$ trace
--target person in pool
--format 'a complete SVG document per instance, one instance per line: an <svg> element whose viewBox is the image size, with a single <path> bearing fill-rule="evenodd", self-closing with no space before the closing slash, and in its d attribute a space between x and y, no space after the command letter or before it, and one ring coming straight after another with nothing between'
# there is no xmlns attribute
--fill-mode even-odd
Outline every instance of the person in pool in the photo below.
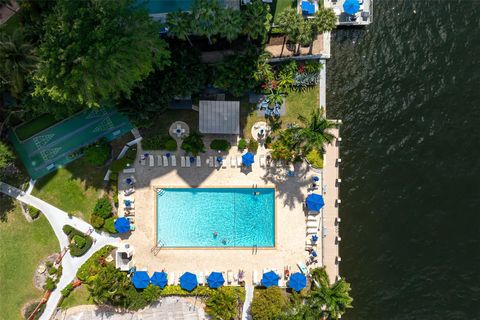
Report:
<svg viewBox="0 0 480 320"><path fill-rule="evenodd" d="M214 230L213 235L215 238L218 236L218 232L216 231L215 232Z"/></svg>
<svg viewBox="0 0 480 320"><path fill-rule="evenodd" d="M227 244L227 240L228 241L225 237L222 241L222 242L224 245Z"/></svg>

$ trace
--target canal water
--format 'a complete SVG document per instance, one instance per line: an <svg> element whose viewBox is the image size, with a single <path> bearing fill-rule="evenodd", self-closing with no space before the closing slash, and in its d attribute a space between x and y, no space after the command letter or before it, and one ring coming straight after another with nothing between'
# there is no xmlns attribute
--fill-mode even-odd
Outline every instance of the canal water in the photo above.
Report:
<svg viewBox="0 0 480 320"><path fill-rule="evenodd" d="M328 117L343 119L341 210L341 273L352 285L354 308L346 314L345 319L450 319L480 319L480 0L409 0L401 1L375 0L374 23L363 30L337 30L332 37L332 56L327 65L327 89Z"/></svg>

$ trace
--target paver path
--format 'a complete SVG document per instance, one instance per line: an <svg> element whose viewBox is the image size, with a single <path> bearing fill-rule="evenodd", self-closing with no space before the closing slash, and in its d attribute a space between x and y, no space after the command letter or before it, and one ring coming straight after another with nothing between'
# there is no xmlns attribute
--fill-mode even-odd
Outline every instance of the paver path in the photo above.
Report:
<svg viewBox="0 0 480 320"><path fill-rule="evenodd" d="M0 181L0 191L22 202L38 209L43 213L49 222L56 236L60 243L60 247L63 248L69 245L68 237L62 231L63 226L68 224L80 231L86 233L93 227L84 221L75 217L69 217L67 213L34 196L27 194L21 190ZM94 231L90 234L95 241L90 250L83 257L72 257L68 251L62 259L63 272L57 287L52 293L46 305L45 310L39 320L47 320L51 318L56 308L61 297L61 290L73 280L79 267L97 251L106 245L115 245L120 240L105 233L99 233Z"/></svg>
<svg viewBox="0 0 480 320"><path fill-rule="evenodd" d="M246 285L245 290L246 288L246 294L242 312L242 320L251 320L252 318L249 312L250 306L253 299L254 289L255 288L251 285Z"/></svg>

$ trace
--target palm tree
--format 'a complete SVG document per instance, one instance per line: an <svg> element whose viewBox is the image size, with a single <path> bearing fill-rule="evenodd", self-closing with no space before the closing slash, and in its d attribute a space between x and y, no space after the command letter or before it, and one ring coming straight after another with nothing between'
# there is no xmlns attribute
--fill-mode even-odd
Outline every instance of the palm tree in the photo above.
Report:
<svg viewBox="0 0 480 320"><path fill-rule="evenodd" d="M38 60L34 53L34 47L29 43L25 41L23 34L17 29L13 34L9 35L3 34L0 38L0 79L10 90L13 96L18 98L23 90L26 76L35 69Z"/></svg>
<svg viewBox="0 0 480 320"><path fill-rule="evenodd" d="M321 286L321 288L312 290L308 300L308 304L311 310L312 311L324 319L337 319L346 312L346 308L352 308L352 299L349 294L350 286L344 279L340 279L331 286Z"/></svg>
<svg viewBox="0 0 480 320"><path fill-rule="evenodd" d="M191 22L192 17L190 13L180 11L168 13L166 23L168 28L168 32L169 36L177 38L181 40L187 40L192 47L193 45L189 37L190 32L192 31L192 27Z"/></svg>
<svg viewBox="0 0 480 320"><path fill-rule="evenodd" d="M241 33L242 29L242 16L239 10L225 9L219 12L220 16L218 17L220 29L219 30L221 36L226 38L230 42L237 38L240 33Z"/></svg>
<svg viewBox="0 0 480 320"><path fill-rule="evenodd" d="M221 290L214 291L206 302L206 310L209 315L214 319L225 320L234 319L236 315L237 311L238 301L236 296L231 294L226 293L224 290L220 289Z"/></svg>
<svg viewBox="0 0 480 320"><path fill-rule="evenodd" d="M302 26L304 23L304 19L295 9L291 8L287 8L279 14L276 24L287 37L288 35L288 40L296 44L298 43L300 36L302 32Z"/></svg>
<svg viewBox="0 0 480 320"><path fill-rule="evenodd" d="M272 15L270 12L270 6L264 3L260 0L256 0L245 6L245 10L243 12L244 21L243 24L243 34L247 35L249 40L254 39L264 39L267 33L271 26Z"/></svg>
<svg viewBox="0 0 480 320"><path fill-rule="evenodd" d="M307 118L301 115L298 116L299 121L304 125L298 128L293 128L292 130L299 130L299 136L302 140L301 148L302 148L304 154L306 154L314 148L318 150L324 151L324 145L333 141L334 137L329 131L336 127L336 123L332 121L328 120L320 114L320 110L316 109L311 114L309 118Z"/></svg>
<svg viewBox="0 0 480 320"><path fill-rule="evenodd" d="M194 32L202 36L206 36L210 44L212 44L211 37L218 33L219 27L219 18L220 8L218 4L217 0L195 0L192 6L192 10L193 16L192 25Z"/></svg>
<svg viewBox="0 0 480 320"><path fill-rule="evenodd" d="M333 9L321 6L315 14L313 18L308 20L312 21L311 22L315 33L319 34L324 32L333 30L336 26L337 18Z"/></svg>

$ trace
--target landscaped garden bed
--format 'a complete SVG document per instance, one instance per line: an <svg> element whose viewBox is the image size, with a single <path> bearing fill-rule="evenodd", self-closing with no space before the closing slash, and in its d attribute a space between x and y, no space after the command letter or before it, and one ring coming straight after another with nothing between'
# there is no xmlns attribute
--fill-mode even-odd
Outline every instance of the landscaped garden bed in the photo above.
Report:
<svg viewBox="0 0 480 320"><path fill-rule="evenodd" d="M91 236L87 235L68 225L65 225L63 228L64 233L68 236L70 243L69 247L71 255L75 257L79 257L84 255L91 247L93 243L93 240Z"/></svg>

